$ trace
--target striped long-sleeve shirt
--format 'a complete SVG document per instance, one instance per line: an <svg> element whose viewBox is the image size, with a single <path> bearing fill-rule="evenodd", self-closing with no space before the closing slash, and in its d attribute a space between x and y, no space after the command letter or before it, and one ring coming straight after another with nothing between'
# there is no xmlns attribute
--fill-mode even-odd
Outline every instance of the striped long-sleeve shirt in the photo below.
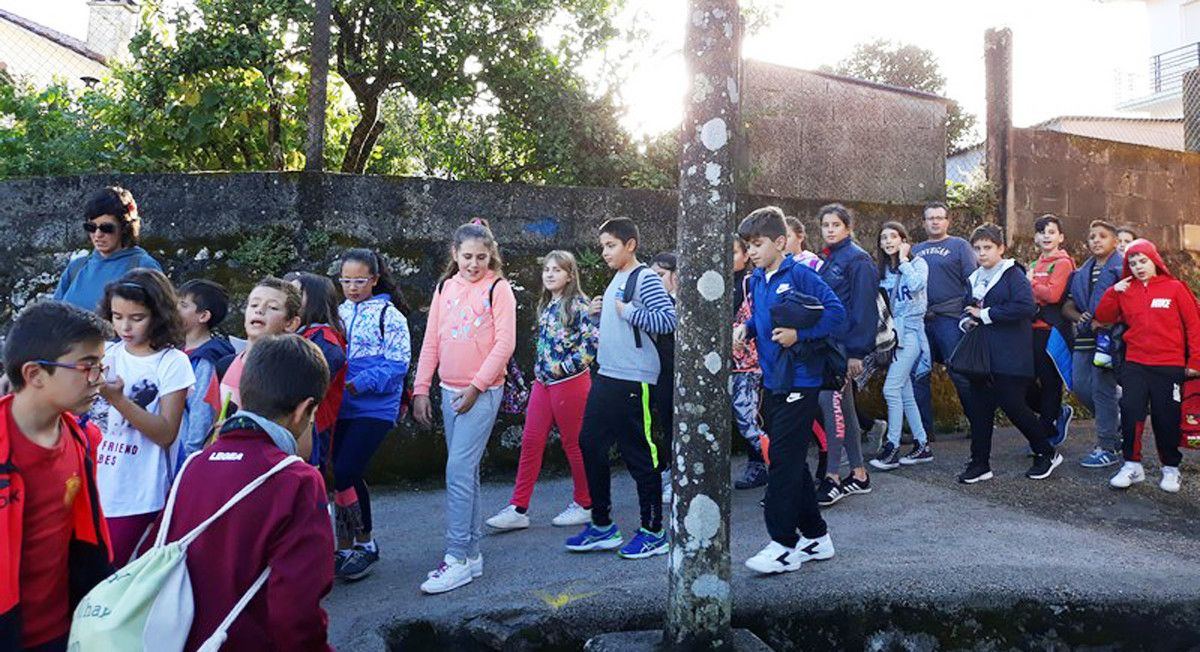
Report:
<svg viewBox="0 0 1200 652"><path fill-rule="evenodd" d="M660 278L651 271L644 269L638 275L633 301L622 314L618 314L617 303L621 296L630 272L618 272L604 291L600 325L599 347L597 357L602 375L616 379L655 384L660 373L660 364L652 335L668 333L675 331L677 319L674 306ZM635 327L643 332L641 349L637 347L634 334Z"/></svg>

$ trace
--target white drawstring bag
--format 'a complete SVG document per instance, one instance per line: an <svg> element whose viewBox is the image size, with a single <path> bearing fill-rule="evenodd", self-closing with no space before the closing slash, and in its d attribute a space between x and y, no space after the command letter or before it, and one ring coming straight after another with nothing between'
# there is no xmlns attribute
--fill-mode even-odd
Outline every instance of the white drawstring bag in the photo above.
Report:
<svg viewBox="0 0 1200 652"><path fill-rule="evenodd" d="M183 651L194 619L193 592L186 564L187 548L215 521L271 477L291 464L304 461L296 456L289 456L244 487L215 513L177 541L169 543L165 541L172 515L180 480L188 464L197 456L206 453L200 450L186 460L173 485L153 547L92 589L74 611L68 647L73 652ZM226 639L229 627L267 581L271 570L268 566L260 575L201 648L199 652L217 652Z"/></svg>

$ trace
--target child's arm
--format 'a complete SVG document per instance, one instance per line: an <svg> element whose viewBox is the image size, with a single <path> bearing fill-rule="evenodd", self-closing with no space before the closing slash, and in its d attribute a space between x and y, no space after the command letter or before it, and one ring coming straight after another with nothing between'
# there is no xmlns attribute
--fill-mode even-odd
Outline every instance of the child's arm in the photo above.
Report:
<svg viewBox="0 0 1200 652"><path fill-rule="evenodd" d="M1122 321L1122 315L1119 298L1119 292L1113 286L1106 290L1097 306L1094 318L1095 322L1106 325L1114 325Z"/></svg>
<svg viewBox="0 0 1200 652"><path fill-rule="evenodd" d="M346 363L346 352L342 347L329 341L318 332L314 332L309 338L321 351L329 369L331 378L339 372Z"/></svg>
<svg viewBox="0 0 1200 652"><path fill-rule="evenodd" d="M347 381L347 384L353 384L355 394L372 393L390 394L402 387L411 357L411 347L407 321L397 309L390 305L385 307L386 312L384 318L383 360L369 366Z"/></svg>
<svg viewBox="0 0 1200 652"><path fill-rule="evenodd" d="M922 291L926 289L928 281L928 268L927 264L923 259L917 258L911 258L899 265L898 270L901 275L903 284L909 288L914 294Z"/></svg>
<svg viewBox="0 0 1200 652"><path fill-rule="evenodd" d="M1035 277L1032 281L1032 291L1037 305L1053 305L1061 301L1066 289L1070 276L1074 269L1072 262L1067 260L1058 260L1053 264L1049 274L1042 277Z"/></svg>
<svg viewBox="0 0 1200 652"><path fill-rule="evenodd" d="M580 298L576 303L575 322L571 330L576 339L575 342L569 343L567 347L570 353L562 362L562 370L565 375L573 375L582 371L590 365L596 356L598 344L598 326L587 316L588 302Z"/></svg>
<svg viewBox="0 0 1200 652"><path fill-rule="evenodd" d="M626 306L622 315L631 325L649 333L660 334L673 332L677 324L677 316L674 305L669 296L661 279L655 273L643 272L639 277L637 297L641 307Z"/></svg>
<svg viewBox="0 0 1200 652"><path fill-rule="evenodd" d="M502 280L496 284L491 308L495 332L494 343L471 381L471 385L481 392L487 391L495 379L502 377L505 368L515 349L516 329L516 302L511 286L508 281Z"/></svg>
<svg viewBox="0 0 1200 652"><path fill-rule="evenodd" d="M186 404L186 417L180 430L181 448L181 455L185 457L203 448L217 416L219 408L219 391L216 387L216 371L212 363L206 360L199 360L195 367L196 382L192 391L188 392ZM214 390L210 396L210 387ZM215 399L216 404L211 403Z"/></svg>
<svg viewBox="0 0 1200 652"><path fill-rule="evenodd" d="M327 557L334 544L322 482L314 478L305 480L294 494L291 518L272 542L267 552L267 561L272 571L261 595L266 597L267 619L266 630L271 632L273 646L283 650L329 650L326 643L328 619L320 604L332 587L333 569Z"/></svg>
<svg viewBox="0 0 1200 652"><path fill-rule="evenodd" d="M847 332L844 339L848 358L861 360L874 351L879 319L877 302L879 282L878 273L868 260L853 266L849 271L851 275L851 296L855 298L856 303L853 307L853 314L847 310Z"/></svg>
<svg viewBox="0 0 1200 652"><path fill-rule="evenodd" d="M163 448L168 448L174 443L179 431L186 402L187 388L168 393L160 397L159 414L151 414L124 395L124 382L119 379L116 383L107 384L100 390L103 396L129 423L132 427Z"/></svg>
<svg viewBox="0 0 1200 652"><path fill-rule="evenodd" d="M1037 313L1037 307L1030 283L1018 272L1014 272L1015 266L1003 273L1009 278L1007 282L1009 287L1008 300L985 307L980 312L980 320L985 324L989 324L1001 322L1013 322L1031 318Z"/></svg>
<svg viewBox="0 0 1200 652"><path fill-rule="evenodd" d="M797 331L797 339L802 341L807 340L818 340L826 337L836 332L845 326L847 314L843 303L823 279L816 272L793 274L793 280L799 280L800 291L818 299L823 307L822 315L816 324L809 328Z"/></svg>
<svg viewBox="0 0 1200 652"><path fill-rule="evenodd" d="M1175 302L1178 307L1184 329L1184 340L1186 344L1186 353L1185 370L1200 372L1200 311L1195 298L1185 283L1178 282Z"/></svg>
<svg viewBox="0 0 1200 652"><path fill-rule="evenodd" d="M433 377L438 365L438 346L440 315L440 290L435 290L430 305L416 372L413 390L413 396L429 396Z"/></svg>

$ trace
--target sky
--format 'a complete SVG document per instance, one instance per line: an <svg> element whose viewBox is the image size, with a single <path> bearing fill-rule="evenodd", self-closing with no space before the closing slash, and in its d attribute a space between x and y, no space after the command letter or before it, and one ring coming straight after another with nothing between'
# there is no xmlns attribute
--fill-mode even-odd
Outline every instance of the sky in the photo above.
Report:
<svg viewBox="0 0 1200 652"><path fill-rule="evenodd" d="M1024 127L1059 115L1114 115L1118 71L1145 70L1151 53L1145 3L1132 0L813 0L743 0L780 6L780 12L744 41L745 57L806 69L833 64L849 54L856 43L882 38L913 44L933 51L947 80L946 94L984 121L983 38L988 27L1009 27L1013 32L1014 124ZM646 37L629 51L612 52L609 59L628 75L619 92L629 107L624 123L634 133L659 133L672 127L680 121L685 69L681 56L687 0L628 0L622 23L642 27ZM87 0L0 0L0 7L81 39L87 36Z"/></svg>

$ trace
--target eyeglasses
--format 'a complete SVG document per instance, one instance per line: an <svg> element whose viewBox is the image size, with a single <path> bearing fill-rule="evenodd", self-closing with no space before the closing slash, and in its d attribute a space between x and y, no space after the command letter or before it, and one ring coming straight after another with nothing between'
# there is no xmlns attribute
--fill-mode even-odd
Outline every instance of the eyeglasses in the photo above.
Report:
<svg viewBox="0 0 1200 652"><path fill-rule="evenodd" d="M109 222L98 224L91 222L86 222L83 224L83 228L89 235L98 231L104 234L114 234L117 230L117 225Z"/></svg>
<svg viewBox="0 0 1200 652"><path fill-rule="evenodd" d="M41 365L69 369L87 374L86 378L89 383L98 383L103 379L108 368L101 363L62 363L54 361L44 360L38 360L32 361Z"/></svg>
<svg viewBox="0 0 1200 652"><path fill-rule="evenodd" d="M338 278L340 283L345 286L358 287L360 288L365 286L373 279L369 278Z"/></svg>

